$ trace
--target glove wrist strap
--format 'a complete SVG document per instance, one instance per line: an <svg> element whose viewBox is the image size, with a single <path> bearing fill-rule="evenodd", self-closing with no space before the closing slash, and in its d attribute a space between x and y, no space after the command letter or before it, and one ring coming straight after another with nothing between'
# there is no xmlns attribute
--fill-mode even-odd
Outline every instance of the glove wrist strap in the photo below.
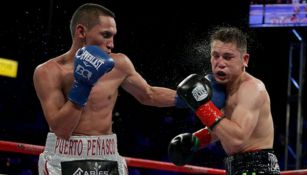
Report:
<svg viewBox="0 0 307 175"><path fill-rule="evenodd" d="M216 125L223 119L223 113L211 102L213 101L209 101L209 102L204 104L201 106L196 110L196 114L204 125L208 126L208 129L213 130Z"/></svg>
<svg viewBox="0 0 307 175"><path fill-rule="evenodd" d="M197 143L198 150L199 149L206 147L209 143L211 143L212 138L210 133L207 127L204 128L199 130L193 133L193 137L194 136L196 137L198 142L197 141L198 145Z"/></svg>
<svg viewBox="0 0 307 175"><path fill-rule="evenodd" d="M177 95L179 94L176 94L175 99L175 107L178 108L188 108L187 104Z"/></svg>

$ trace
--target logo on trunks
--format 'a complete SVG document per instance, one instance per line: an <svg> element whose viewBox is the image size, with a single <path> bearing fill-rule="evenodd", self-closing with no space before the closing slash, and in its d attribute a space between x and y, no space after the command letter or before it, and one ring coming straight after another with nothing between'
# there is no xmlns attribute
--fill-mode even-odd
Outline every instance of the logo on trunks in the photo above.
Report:
<svg viewBox="0 0 307 175"><path fill-rule="evenodd" d="M276 172L280 173L280 169L278 163L278 161L275 155L271 153L268 153L268 159L270 163L270 171L275 172Z"/></svg>
<svg viewBox="0 0 307 175"><path fill-rule="evenodd" d="M61 162L61 166L62 174L65 175L119 175L118 167L118 163L116 161L102 160L93 160L89 159L87 160L83 160L65 161Z"/></svg>
<svg viewBox="0 0 307 175"><path fill-rule="evenodd" d="M198 85L192 90L192 94L195 100L198 101L204 100L204 99L208 97L208 90L207 92L208 87L205 88L203 85Z"/></svg>
<svg viewBox="0 0 307 175"><path fill-rule="evenodd" d="M71 155L76 156L85 155L89 156L102 155L108 156L109 155L115 155L116 151L116 145L115 140L111 138L109 139L102 139L98 137L97 139L87 139L86 141L81 139L75 139L65 140L58 138L57 138L55 146L54 152L57 153L64 155Z"/></svg>
<svg viewBox="0 0 307 175"><path fill-rule="evenodd" d="M79 167L73 174L74 175L109 175L109 172L107 171L103 171L99 170L101 167L101 165L98 165L97 161L95 164L94 170L90 171L88 171L84 170Z"/></svg>

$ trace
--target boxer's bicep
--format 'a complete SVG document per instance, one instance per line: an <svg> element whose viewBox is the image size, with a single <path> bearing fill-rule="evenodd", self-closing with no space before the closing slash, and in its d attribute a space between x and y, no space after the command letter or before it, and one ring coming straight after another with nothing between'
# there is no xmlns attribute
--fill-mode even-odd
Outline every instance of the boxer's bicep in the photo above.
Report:
<svg viewBox="0 0 307 175"><path fill-rule="evenodd" d="M122 88L133 96L139 101L141 102L148 98L150 91L150 86L146 81L136 70L134 66L130 60L127 56L124 56L120 61L119 66L121 71L125 74L125 78L122 83L121 86Z"/></svg>
<svg viewBox="0 0 307 175"><path fill-rule="evenodd" d="M258 122L260 113L261 107L263 103L264 95L265 95L262 90L257 89L255 85L253 84L249 84L240 89L240 91L238 94L238 103L232 114L231 119L233 121L240 127L242 131L245 135L247 138L252 133Z"/></svg>
<svg viewBox="0 0 307 175"><path fill-rule="evenodd" d="M58 82L56 76L56 72L55 74L51 74L45 69L41 67L40 67L35 70L33 77L34 86L38 97L42 106L44 112L46 116L48 116L52 113L60 108L65 102L65 98L60 88L57 87L59 87Z"/></svg>

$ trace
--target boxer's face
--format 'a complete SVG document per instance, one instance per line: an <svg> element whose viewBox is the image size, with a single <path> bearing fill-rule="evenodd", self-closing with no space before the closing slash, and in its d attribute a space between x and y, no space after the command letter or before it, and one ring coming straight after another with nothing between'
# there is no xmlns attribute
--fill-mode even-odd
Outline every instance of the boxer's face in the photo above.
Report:
<svg viewBox="0 0 307 175"><path fill-rule="evenodd" d="M114 47L114 36L115 36L117 32L116 23L114 19L114 18L106 16L100 16L100 23L99 23L90 29L86 31L86 44L89 45L97 45L109 54L110 54L112 50Z"/></svg>
<svg viewBox="0 0 307 175"><path fill-rule="evenodd" d="M218 40L211 42L211 63L213 74L215 75L215 79L220 83L225 84L232 80L236 79L243 71L245 66L243 65L247 65L246 59L242 59L244 57L234 43L225 43Z"/></svg>

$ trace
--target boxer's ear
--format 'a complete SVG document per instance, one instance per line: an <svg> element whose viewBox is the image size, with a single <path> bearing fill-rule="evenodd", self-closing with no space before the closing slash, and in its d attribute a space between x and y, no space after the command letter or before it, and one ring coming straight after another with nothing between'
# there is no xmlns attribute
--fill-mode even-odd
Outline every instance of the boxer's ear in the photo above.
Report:
<svg viewBox="0 0 307 175"><path fill-rule="evenodd" d="M86 36L86 27L84 25L80 24L79 24L76 26L75 35L81 38L85 38Z"/></svg>
<svg viewBox="0 0 307 175"><path fill-rule="evenodd" d="M243 59L242 59L244 67L248 67L249 59L250 55L249 57L249 54L245 53L244 55L243 53Z"/></svg>

